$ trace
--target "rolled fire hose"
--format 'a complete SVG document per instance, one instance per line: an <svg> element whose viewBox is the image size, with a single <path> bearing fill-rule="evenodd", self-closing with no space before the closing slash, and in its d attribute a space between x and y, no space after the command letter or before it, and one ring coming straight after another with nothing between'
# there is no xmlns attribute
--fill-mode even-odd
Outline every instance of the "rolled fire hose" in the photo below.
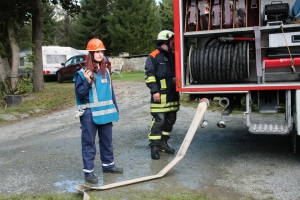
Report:
<svg viewBox="0 0 300 200"><path fill-rule="evenodd" d="M173 160L157 174L156 175L152 175L145 177L138 178L110 184L101 186L99 187L92 187L85 185L79 184L81 185L77 185L75 189L80 193L83 194L83 200L88 200L90 199L89 195L84 191L87 190L104 190L113 188L123 186L140 182L149 181L147 180L157 179L162 177L172 168L184 157L189 146L193 138L196 131L199 126L205 112L209 104L209 100L205 98L203 98L198 105L195 115L187 133L185 137L177 154Z"/></svg>

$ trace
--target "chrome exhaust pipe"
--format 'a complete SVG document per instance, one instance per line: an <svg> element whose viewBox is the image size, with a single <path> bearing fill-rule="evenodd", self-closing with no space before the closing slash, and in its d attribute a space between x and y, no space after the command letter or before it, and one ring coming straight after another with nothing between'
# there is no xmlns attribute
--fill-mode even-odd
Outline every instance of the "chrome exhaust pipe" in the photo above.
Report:
<svg viewBox="0 0 300 200"><path fill-rule="evenodd" d="M220 97L219 104L221 107L227 107L228 106L230 102L228 98L224 97L222 97L221 99Z"/></svg>

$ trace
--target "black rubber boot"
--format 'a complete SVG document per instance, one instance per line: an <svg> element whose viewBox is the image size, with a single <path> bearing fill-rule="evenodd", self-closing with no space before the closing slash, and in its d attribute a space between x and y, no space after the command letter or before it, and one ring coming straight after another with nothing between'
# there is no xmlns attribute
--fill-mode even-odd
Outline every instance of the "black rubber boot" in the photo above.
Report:
<svg viewBox="0 0 300 200"><path fill-rule="evenodd" d="M174 154L175 152L176 151L167 144L167 140L161 140L161 149L159 149L163 152L170 154Z"/></svg>
<svg viewBox="0 0 300 200"><path fill-rule="evenodd" d="M158 146L151 146L151 158L156 160L159 159L160 159L160 157L159 153L160 147Z"/></svg>

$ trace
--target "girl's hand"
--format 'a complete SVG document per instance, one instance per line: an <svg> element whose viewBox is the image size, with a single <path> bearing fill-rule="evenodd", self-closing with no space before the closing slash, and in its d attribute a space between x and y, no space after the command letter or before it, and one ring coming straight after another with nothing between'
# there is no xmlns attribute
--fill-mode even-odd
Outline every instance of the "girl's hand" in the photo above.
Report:
<svg viewBox="0 0 300 200"><path fill-rule="evenodd" d="M84 76L88 82L89 84L91 82L91 78L90 78L92 74L92 72L91 71L87 69L88 70L84 70Z"/></svg>

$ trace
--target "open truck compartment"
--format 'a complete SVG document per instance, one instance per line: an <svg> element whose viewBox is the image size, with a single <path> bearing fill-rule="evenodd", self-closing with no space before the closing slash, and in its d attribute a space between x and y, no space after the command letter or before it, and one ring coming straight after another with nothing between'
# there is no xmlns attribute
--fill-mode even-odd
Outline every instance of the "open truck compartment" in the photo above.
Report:
<svg viewBox="0 0 300 200"><path fill-rule="evenodd" d="M300 24L293 23L292 12L295 2L294 0L283 1L257 0L188 0L184 1L175 1L175 25L176 55L180 55L176 62L181 64L177 67L178 89L184 91L192 91L194 92L223 90L262 90L283 89L298 89L300 86L299 78L300 66Z"/></svg>
<svg viewBox="0 0 300 200"><path fill-rule="evenodd" d="M223 109L221 116L228 116L237 105L241 105L241 100L245 105L244 113L249 132L255 134L292 134L294 151L296 151L296 145L300 127L299 118L300 110L300 76L300 1L292 0L275 1L267 0L174 0L174 18L176 87L177 91L189 94L190 99L201 98L207 98L211 100L217 97L220 105ZM252 104L257 104L258 114L262 114L258 121L253 117ZM283 117L278 121L274 114L281 113ZM220 122L217 126L224 128L225 124ZM268 119L273 115L272 120L264 120L268 114Z"/></svg>

